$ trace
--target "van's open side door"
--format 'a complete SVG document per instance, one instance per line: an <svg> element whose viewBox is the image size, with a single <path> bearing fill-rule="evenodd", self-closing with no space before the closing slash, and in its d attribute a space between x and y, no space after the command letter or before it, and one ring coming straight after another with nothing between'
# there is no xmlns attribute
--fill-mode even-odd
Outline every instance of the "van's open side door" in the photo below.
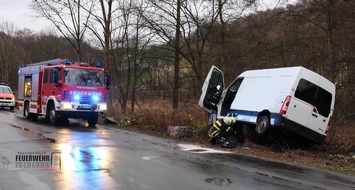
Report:
<svg viewBox="0 0 355 190"><path fill-rule="evenodd" d="M215 66L212 66L206 78L202 87L202 90L199 102L200 107L204 108L206 111L210 112L217 109L216 106L219 102L223 91L224 89L224 79L222 71Z"/></svg>

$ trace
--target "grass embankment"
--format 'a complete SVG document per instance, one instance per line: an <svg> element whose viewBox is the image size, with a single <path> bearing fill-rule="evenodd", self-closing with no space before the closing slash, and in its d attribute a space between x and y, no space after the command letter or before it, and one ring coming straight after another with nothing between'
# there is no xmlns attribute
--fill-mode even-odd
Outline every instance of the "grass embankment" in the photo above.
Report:
<svg viewBox="0 0 355 190"><path fill-rule="evenodd" d="M242 149L238 146L232 150L241 154L249 155L269 159L301 164L329 170L351 175L355 175L355 119L350 119L339 122L333 121L330 131L326 141L323 145L297 146L281 143L274 139L270 142L262 145L256 144L248 140L241 146L247 146L249 149ZM131 130L156 136L163 137L168 137L167 130L167 126L191 126L193 130L193 135L189 138L179 140L200 144L206 146L210 146L209 139L207 132L209 128L206 123L207 116L206 112L199 107L195 101L184 102L180 107L179 113L173 115L170 102L162 100L160 101L146 102L141 105L139 111L131 116L124 116L116 112L115 117L119 123L116 127L127 130Z"/></svg>

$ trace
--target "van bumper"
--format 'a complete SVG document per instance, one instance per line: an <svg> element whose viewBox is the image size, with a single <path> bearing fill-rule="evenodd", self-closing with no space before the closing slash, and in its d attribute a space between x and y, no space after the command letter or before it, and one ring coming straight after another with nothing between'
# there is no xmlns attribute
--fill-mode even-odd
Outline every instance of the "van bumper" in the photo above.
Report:
<svg viewBox="0 0 355 190"><path fill-rule="evenodd" d="M292 132L300 135L318 144L322 144L325 142L326 136L324 135L322 135L306 127L295 122L284 117L280 115L280 121L281 127Z"/></svg>

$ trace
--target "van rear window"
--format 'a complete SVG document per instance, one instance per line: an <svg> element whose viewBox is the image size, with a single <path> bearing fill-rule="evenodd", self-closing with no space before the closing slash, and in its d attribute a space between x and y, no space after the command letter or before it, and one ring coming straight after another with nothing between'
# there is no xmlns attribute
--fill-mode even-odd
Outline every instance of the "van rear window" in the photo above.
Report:
<svg viewBox="0 0 355 190"><path fill-rule="evenodd" d="M316 85L311 82L304 79L300 79L297 89L294 96L316 107L319 113L320 114L325 117L328 117L330 110L332 98L332 94L324 89Z"/></svg>

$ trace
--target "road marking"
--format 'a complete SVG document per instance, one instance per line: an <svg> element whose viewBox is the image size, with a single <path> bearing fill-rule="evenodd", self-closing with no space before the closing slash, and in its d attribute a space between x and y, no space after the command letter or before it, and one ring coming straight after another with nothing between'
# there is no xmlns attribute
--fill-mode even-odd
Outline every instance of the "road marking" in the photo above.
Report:
<svg viewBox="0 0 355 190"><path fill-rule="evenodd" d="M153 156L145 156L141 158L144 160L149 160L154 159L159 157Z"/></svg>
<svg viewBox="0 0 355 190"><path fill-rule="evenodd" d="M215 150L217 149L206 148L201 146L188 144L178 144L178 145L181 149L185 151L189 151L195 153L215 153L228 154L233 153L229 151Z"/></svg>

